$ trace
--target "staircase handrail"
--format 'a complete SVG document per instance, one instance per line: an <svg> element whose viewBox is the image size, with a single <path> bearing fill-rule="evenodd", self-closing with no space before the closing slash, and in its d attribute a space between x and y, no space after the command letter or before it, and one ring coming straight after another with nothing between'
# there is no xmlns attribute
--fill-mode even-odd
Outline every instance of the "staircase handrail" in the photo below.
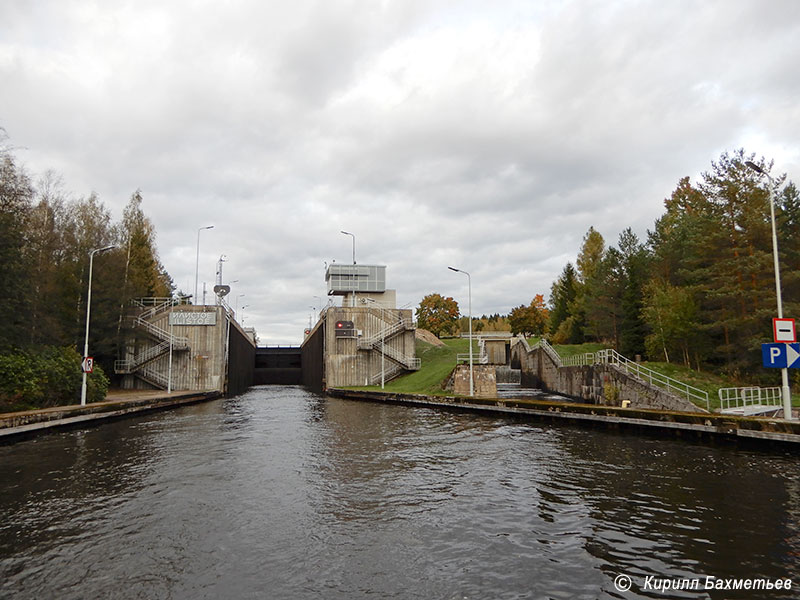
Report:
<svg viewBox="0 0 800 600"><path fill-rule="evenodd" d="M598 363L607 364L614 366L627 373L653 386L684 397L691 403L693 399L705 403L707 409L710 413L710 406L708 392L665 375L631 360L612 349L605 349L595 353Z"/></svg>
<svg viewBox="0 0 800 600"><path fill-rule="evenodd" d="M710 405L708 392L675 379L635 362L620 354L615 349L606 349L562 358L546 339L543 338L529 350L541 349L547 353L554 361L558 367L571 366L588 366L598 364L608 364L652 386L686 398L690 402L696 403L700 402L705 403L707 409L710 413Z"/></svg>
<svg viewBox="0 0 800 600"><path fill-rule="evenodd" d="M150 347L136 355L131 359L127 359L115 361L115 372L119 363L120 368L129 371L136 370L142 365L155 359L167 352L169 348L169 342L165 341Z"/></svg>
<svg viewBox="0 0 800 600"><path fill-rule="evenodd" d="M176 336L140 316L136 318L134 322L135 326L141 327L156 337L156 338L169 343L170 339L172 340L173 348L182 349L189 347L189 341L187 337L181 336Z"/></svg>
<svg viewBox="0 0 800 600"><path fill-rule="evenodd" d="M409 370L418 370L421 365L421 359L414 357L408 356L388 345L378 343L377 350L382 352L385 356L401 364Z"/></svg>
<svg viewBox="0 0 800 600"><path fill-rule="evenodd" d="M405 369L403 367L395 363L390 363L390 365L385 369L383 373L379 372L370 379L371 384L375 384L381 381L383 375L383 380L387 381L393 378Z"/></svg>
<svg viewBox="0 0 800 600"><path fill-rule="evenodd" d="M383 329L366 338L363 337L358 339L358 347L363 349L371 347L383 339L388 339L392 337L401 330L404 331L409 329L413 329L413 323L411 319L404 318L389 324Z"/></svg>

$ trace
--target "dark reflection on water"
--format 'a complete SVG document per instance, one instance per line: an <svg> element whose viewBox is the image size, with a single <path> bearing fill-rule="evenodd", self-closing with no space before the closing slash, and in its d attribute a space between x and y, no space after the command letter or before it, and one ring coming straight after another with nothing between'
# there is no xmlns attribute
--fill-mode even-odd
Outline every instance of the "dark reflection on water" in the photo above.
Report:
<svg viewBox="0 0 800 600"><path fill-rule="evenodd" d="M295 387L261 387L239 397L77 431L62 432L0 448L0 597L5 598L495 598L790 598L800 596L800 468L796 456L616 434L569 427L553 427L464 414L325 399ZM792 578L794 590L739 594L696 591L667 594L641 589L646 577L696 578L702 576ZM633 577L633 591L620 594L612 582L621 573Z"/></svg>

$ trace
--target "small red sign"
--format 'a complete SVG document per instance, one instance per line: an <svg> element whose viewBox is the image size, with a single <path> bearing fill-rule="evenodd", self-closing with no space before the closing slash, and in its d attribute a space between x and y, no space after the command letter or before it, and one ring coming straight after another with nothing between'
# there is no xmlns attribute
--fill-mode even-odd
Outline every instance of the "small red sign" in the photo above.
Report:
<svg viewBox="0 0 800 600"><path fill-rule="evenodd" d="M93 357L85 357L82 362L81 366L84 373L93 373Z"/></svg>
<svg viewBox="0 0 800 600"><path fill-rule="evenodd" d="M795 323L795 320L791 318L773 318L773 323L774 339L775 343L796 343L797 339Z"/></svg>

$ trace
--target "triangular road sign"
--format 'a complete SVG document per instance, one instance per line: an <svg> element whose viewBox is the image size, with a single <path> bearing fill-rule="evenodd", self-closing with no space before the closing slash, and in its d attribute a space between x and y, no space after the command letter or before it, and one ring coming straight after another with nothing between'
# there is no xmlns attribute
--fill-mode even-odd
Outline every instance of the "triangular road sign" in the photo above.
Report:
<svg viewBox="0 0 800 600"><path fill-rule="evenodd" d="M797 366L796 364L800 358L800 344L787 344L787 365L789 368L793 368Z"/></svg>

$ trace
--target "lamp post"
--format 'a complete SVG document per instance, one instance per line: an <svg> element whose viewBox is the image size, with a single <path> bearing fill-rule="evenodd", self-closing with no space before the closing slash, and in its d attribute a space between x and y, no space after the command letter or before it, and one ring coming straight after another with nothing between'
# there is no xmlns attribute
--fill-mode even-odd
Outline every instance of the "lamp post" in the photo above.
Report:
<svg viewBox="0 0 800 600"><path fill-rule="evenodd" d="M93 268L93 259L95 254L107 251L117 247L115 245L108 246L91 250L89 254L90 261L89 265L88 284L87 302L86 309L85 340L83 357L84 363L81 392L81 406L85 406L87 393L87 374L85 360L89 357L88 347L91 301L92 278Z"/></svg>
<svg viewBox="0 0 800 600"><path fill-rule="evenodd" d="M774 180L766 171L751 161L745 161L745 165L758 173L766 176L769 182L769 197L772 237L773 255L778 319L783 318L781 286L778 247L775 219L774 200ZM791 420L792 416L791 401L791 394L788 377L788 368L781 369L784 416L785 420Z"/></svg>
<svg viewBox="0 0 800 600"><path fill-rule="evenodd" d="M352 248L353 262L354 266L356 264L355 245L355 236L353 233L347 232L342 230L341 233L347 235L352 236Z"/></svg>
<svg viewBox="0 0 800 600"><path fill-rule="evenodd" d="M214 225L209 226L198 228L197 235L197 242L196 265L196 276L195 287L194 302L197 303L198 297L198 291L199 269L199 258L200 236L200 232L203 230L213 229Z"/></svg>
<svg viewBox="0 0 800 600"><path fill-rule="evenodd" d="M449 266L448 269L465 274L468 278L469 317L469 361L470 397L474 396L473 369L472 337L472 321L471 298L471 277L469 273L463 270Z"/></svg>
<svg viewBox="0 0 800 600"><path fill-rule="evenodd" d="M237 295L235 305L235 313L238 313L239 307L239 298L247 296L243 293Z"/></svg>
<svg viewBox="0 0 800 600"><path fill-rule="evenodd" d="M384 389L385 385L385 338L386 324L384 316L384 309L382 305L379 305L380 310L381 332L381 389ZM363 299L374 304L379 304L372 298L366 297Z"/></svg>
<svg viewBox="0 0 800 600"><path fill-rule="evenodd" d="M169 323L169 348L168 371L168 380L167 393L172 394L172 377L173 355L173 344L174 340L173 329L173 312L174 302L171 298L170 306L170 310L168 319Z"/></svg>
<svg viewBox="0 0 800 600"><path fill-rule="evenodd" d="M322 298L319 296L315 295L311 297L315 298L314 299L318 300L318 304L320 308L319 312L319 316L317 320L319 320L320 317L321 319L321 314L323 310L323 305Z"/></svg>

